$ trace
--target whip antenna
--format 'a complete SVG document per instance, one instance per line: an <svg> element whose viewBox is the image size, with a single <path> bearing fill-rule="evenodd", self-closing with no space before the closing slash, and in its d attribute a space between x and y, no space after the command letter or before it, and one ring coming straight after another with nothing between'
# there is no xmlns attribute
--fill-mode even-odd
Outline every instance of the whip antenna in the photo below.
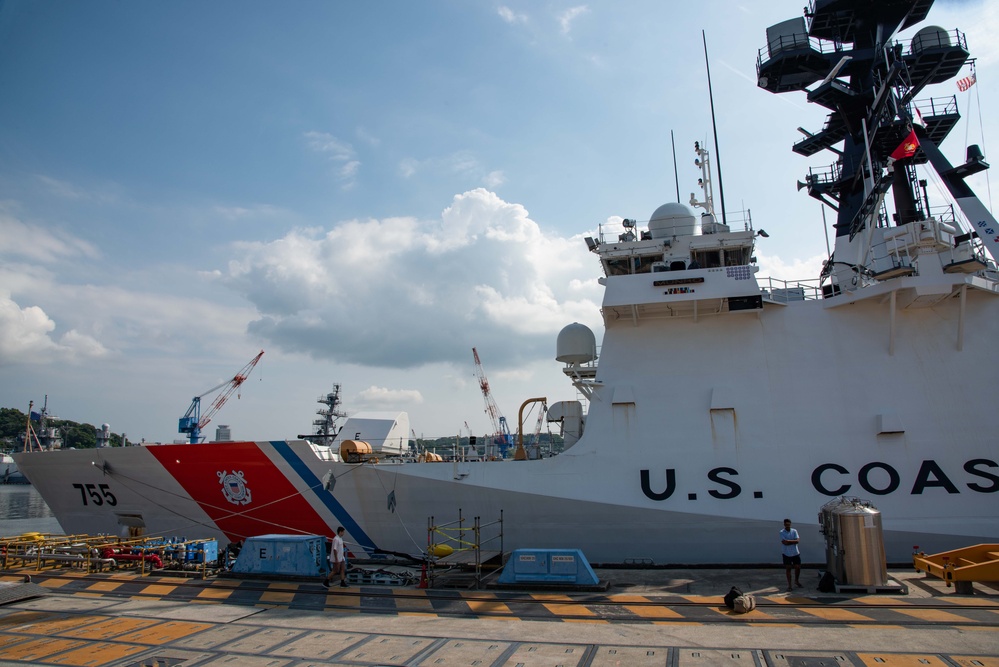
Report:
<svg viewBox="0 0 999 667"><path fill-rule="evenodd" d="M718 180L722 217L722 224L726 223L724 195L720 153L718 142L717 128L715 118L715 113L712 90L705 31L702 29L702 39L704 46L705 61L707 76L713 133L714 137L715 158L718 174Z"/></svg>
<svg viewBox="0 0 999 667"><path fill-rule="evenodd" d="M680 202L680 195L678 179L677 162L676 157L675 144L674 133L671 129L671 140L673 156L674 169L674 173L676 184L676 190L677 202Z"/></svg>

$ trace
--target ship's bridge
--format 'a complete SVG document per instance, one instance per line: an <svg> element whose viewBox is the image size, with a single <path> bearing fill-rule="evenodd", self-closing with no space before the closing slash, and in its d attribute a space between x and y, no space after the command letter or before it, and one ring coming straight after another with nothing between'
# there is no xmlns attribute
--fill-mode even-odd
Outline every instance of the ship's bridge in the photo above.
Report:
<svg viewBox="0 0 999 667"><path fill-rule="evenodd" d="M638 221L626 218L618 225L601 225L600 240L587 239L590 249L599 255L606 277L615 276L747 265L751 264L756 234L752 227L748 212L737 224L739 231L731 231L730 225L718 223L710 213L697 217L685 204L669 203L658 208L648 222L646 230L640 230Z"/></svg>
<svg viewBox="0 0 999 667"><path fill-rule="evenodd" d="M605 276L601 281L605 286L603 309L606 321L626 317L635 319L645 316L682 316L758 309L762 307L761 293L756 282L753 252L756 236L762 234L753 229L748 212L734 225L740 228L734 231L732 225L717 222L711 214L697 215L684 204L669 203L657 208L642 231L637 220L625 219L619 225L602 225L599 240L586 239L590 249L600 257Z"/></svg>

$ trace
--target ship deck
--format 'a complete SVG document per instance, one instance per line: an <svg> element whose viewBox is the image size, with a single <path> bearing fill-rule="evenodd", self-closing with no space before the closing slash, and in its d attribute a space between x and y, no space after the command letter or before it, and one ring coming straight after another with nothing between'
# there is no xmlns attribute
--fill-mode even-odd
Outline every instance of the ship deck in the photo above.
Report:
<svg viewBox="0 0 999 667"><path fill-rule="evenodd" d="M355 586L325 590L318 582L207 578L49 570L31 574L34 597L0 599L0 659L6 665L224 665L473 665L759 665L802 667L817 665L999 665L999 584L975 584L974 595L957 595L942 582L907 569L888 572L891 580L904 584L907 595L817 592L818 570L802 570L803 587L786 594L783 568L651 570L596 569L598 576L609 584L607 593L422 589L417 586ZM733 584L757 597L758 607L748 614L735 614L724 607L722 597ZM5 571L0 579L11 584L22 582L26 574Z"/></svg>

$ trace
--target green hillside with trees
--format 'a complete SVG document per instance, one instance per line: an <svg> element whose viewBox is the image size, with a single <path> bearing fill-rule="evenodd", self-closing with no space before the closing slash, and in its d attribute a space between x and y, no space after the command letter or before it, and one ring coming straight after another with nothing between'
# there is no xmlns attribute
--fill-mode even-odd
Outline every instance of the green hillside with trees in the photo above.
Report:
<svg viewBox="0 0 999 667"><path fill-rule="evenodd" d="M47 425L58 429L62 437L62 447L80 449L96 447L97 441L96 434L99 428L91 424L53 418L49 417L47 421ZM0 408L0 440L3 444L3 449L21 449L27 426L27 414L17 409L11 408ZM112 433L110 439L110 446L122 446L121 434ZM37 422L32 422L32 427L36 429L40 427Z"/></svg>
<svg viewBox="0 0 999 667"><path fill-rule="evenodd" d="M62 447L79 449L94 448L97 444L96 433L98 429L95 425L48 417L47 425L58 429L62 437ZM0 408L0 449L9 450L21 450L27 424L27 415L18 409L10 408ZM414 443L418 451L429 451L438 453L446 457L453 456L456 449L460 450L468 448L469 441L467 437L458 438L449 435L449 437L417 439ZM539 436L539 445L545 454L556 453L562 450L563 440L560 436L542 432ZM110 437L110 446L122 446L121 435L113 432ZM488 438L479 436L477 444L481 447ZM37 430L40 424L33 421L31 426ZM128 440L129 445L136 444Z"/></svg>

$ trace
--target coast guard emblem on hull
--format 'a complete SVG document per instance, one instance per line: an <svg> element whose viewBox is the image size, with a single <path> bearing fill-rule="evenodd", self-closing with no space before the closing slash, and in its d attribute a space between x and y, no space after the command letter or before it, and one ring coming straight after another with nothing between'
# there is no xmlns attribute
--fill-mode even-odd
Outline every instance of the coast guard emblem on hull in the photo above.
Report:
<svg viewBox="0 0 999 667"><path fill-rule="evenodd" d="M245 485L244 473L241 471L235 471L227 474L224 470L217 473L222 487L222 491L227 500L231 503L237 505L245 505L251 503L251 490Z"/></svg>

